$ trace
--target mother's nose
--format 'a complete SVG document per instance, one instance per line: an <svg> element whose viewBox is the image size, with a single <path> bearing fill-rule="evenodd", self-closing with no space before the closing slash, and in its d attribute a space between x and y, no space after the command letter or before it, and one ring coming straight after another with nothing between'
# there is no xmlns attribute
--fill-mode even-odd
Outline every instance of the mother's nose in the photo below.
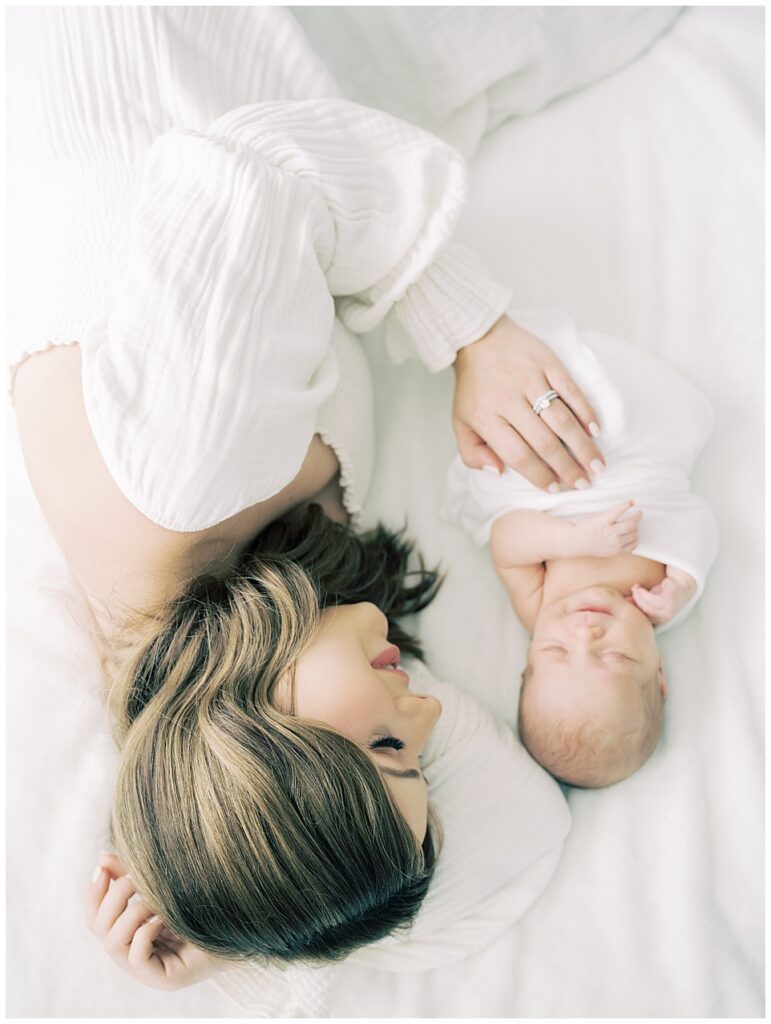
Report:
<svg viewBox="0 0 771 1024"><path fill-rule="evenodd" d="M370 601L358 602L355 606L357 613L364 618L370 623L374 623L376 627L381 628L384 626L387 631L389 625L387 617L381 609L377 605Z"/></svg>

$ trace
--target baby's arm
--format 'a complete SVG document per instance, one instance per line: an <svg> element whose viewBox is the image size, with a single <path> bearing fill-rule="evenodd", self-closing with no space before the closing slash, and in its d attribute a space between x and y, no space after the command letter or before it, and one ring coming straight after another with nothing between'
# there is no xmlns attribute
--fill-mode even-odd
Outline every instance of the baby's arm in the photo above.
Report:
<svg viewBox="0 0 771 1024"><path fill-rule="evenodd" d="M491 535L491 552L495 566L506 567L533 565L557 558L592 556L606 557L629 552L636 546L642 513L638 510L623 518L633 505L633 500L628 500L609 511L590 516L577 522L545 513L526 510L515 510L507 513L493 523Z"/></svg>
<svg viewBox="0 0 771 1024"><path fill-rule="evenodd" d="M508 593L513 607L523 625L532 630L541 605L545 568L544 563L551 559L586 556L608 556L631 551L637 543L638 529L642 513L637 511L625 518L621 518L634 504L629 500L609 511L590 516L576 523L564 518L529 510L514 510L497 519L493 524L490 543L491 554L496 570Z"/></svg>
<svg viewBox="0 0 771 1024"><path fill-rule="evenodd" d="M650 620L655 625L663 625L675 617L696 592L696 582L688 573L667 564L665 579L649 590L635 583L631 591L633 600L637 606Z"/></svg>

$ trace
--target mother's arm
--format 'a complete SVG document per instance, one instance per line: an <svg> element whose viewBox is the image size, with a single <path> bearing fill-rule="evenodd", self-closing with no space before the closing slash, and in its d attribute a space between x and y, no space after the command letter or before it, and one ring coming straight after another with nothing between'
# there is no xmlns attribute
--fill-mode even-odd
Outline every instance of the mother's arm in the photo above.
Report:
<svg viewBox="0 0 771 1024"><path fill-rule="evenodd" d="M172 130L153 143L145 165L125 275L117 284L115 307L82 346L34 357L17 373L17 405L25 455L42 507L69 561L90 592L109 603L151 604L182 577L235 551L282 509L325 487L336 471L313 439L318 411L335 388L338 370L330 343L334 311L353 331L367 331L385 319L389 349L398 360L413 350L432 371L451 365L465 345L458 385L482 414L501 415L487 409L491 380L524 402L526 380L506 379L524 366L515 351L533 362L519 339L501 338L500 320L511 294L491 279L474 255L449 242L465 196L465 168L457 153L434 137L388 115L341 100L246 105L216 121L207 133ZM512 446L501 440L499 455L505 459ZM460 382L483 381L470 391Z"/></svg>
<svg viewBox="0 0 771 1024"><path fill-rule="evenodd" d="M82 392L80 347L75 344L51 348L24 361L15 375L14 398L22 450L32 486L50 528L75 577L98 608L122 618L124 614L149 609L175 591L183 581L203 570L216 571L227 566L267 523L306 499L324 500L339 466L333 452L314 435L299 473L286 487L268 500L249 507L210 528L198 531L173 531L158 525L137 510L116 484L101 456L87 418Z"/></svg>

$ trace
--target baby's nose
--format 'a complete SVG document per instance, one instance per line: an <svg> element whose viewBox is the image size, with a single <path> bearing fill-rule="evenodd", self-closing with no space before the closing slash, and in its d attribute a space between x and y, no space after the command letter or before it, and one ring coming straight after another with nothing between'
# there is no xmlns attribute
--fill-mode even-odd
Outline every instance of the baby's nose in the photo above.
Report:
<svg viewBox="0 0 771 1024"><path fill-rule="evenodd" d="M604 634L604 630L602 626L598 624L575 623L574 626L574 631L577 636L589 639L600 639Z"/></svg>

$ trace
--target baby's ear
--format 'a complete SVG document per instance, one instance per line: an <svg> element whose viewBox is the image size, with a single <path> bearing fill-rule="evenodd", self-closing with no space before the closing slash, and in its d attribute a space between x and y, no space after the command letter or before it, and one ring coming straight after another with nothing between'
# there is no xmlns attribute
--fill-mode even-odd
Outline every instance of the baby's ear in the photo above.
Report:
<svg viewBox="0 0 771 1024"><path fill-rule="evenodd" d="M657 678L660 691L664 700L666 700L668 696L668 688L663 669L663 664L660 660L657 672Z"/></svg>

